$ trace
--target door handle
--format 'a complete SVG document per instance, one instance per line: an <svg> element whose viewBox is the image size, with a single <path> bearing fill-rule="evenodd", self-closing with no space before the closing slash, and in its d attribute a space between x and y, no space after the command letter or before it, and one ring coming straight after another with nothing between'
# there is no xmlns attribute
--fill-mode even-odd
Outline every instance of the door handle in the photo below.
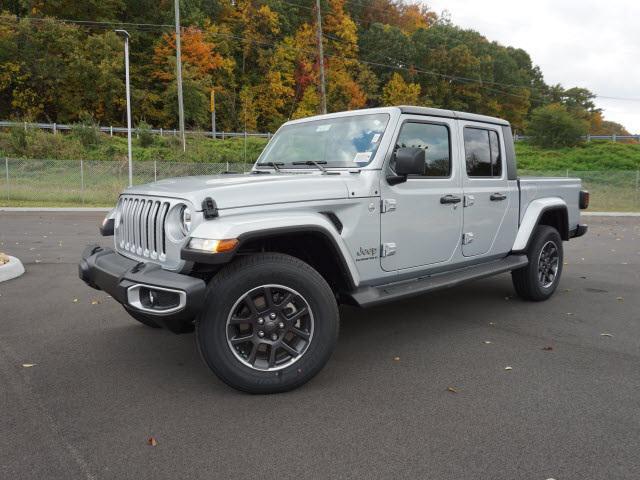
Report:
<svg viewBox="0 0 640 480"><path fill-rule="evenodd" d="M440 203L443 204L455 204L460 203L462 199L460 197L452 195L446 195L440 198Z"/></svg>
<svg viewBox="0 0 640 480"><path fill-rule="evenodd" d="M500 193L494 193L490 195L490 200L493 201L501 201L506 199L508 197L504 194Z"/></svg>

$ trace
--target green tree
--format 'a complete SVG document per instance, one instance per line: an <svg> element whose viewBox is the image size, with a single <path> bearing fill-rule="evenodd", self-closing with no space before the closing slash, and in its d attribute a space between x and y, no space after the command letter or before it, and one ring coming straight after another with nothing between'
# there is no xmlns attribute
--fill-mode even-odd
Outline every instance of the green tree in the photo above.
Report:
<svg viewBox="0 0 640 480"><path fill-rule="evenodd" d="M581 135L587 135L589 128L589 122L570 113L566 106L556 103L536 108L532 113L527 129L527 133L531 138L532 143L539 146L547 148L556 148L568 146L573 146L580 142Z"/></svg>

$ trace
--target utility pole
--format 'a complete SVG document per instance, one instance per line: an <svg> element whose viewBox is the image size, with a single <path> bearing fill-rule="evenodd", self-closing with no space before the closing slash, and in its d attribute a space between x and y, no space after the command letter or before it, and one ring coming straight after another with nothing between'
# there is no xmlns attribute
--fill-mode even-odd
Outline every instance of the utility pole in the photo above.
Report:
<svg viewBox="0 0 640 480"><path fill-rule="evenodd" d="M176 61L177 83L179 118L179 128L183 146L183 151L186 151L185 127L184 116L183 91L182 90L182 77L181 54L181 36L180 27L179 4L179 0L175 0L175 18L176 40Z"/></svg>
<svg viewBox="0 0 640 480"><path fill-rule="evenodd" d="M320 81L321 107L322 113L327 114L326 101L325 82L324 61L322 34L322 26L321 13L320 0L316 0L317 20L318 51L319 57Z"/></svg>
<svg viewBox="0 0 640 480"><path fill-rule="evenodd" d="M127 124L128 161L128 169L129 185L131 188L133 181L132 154L132 137L131 112L130 89L129 57L129 33L125 30L120 29L115 31L116 34L124 38L125 72L126 96Z"/></svg>

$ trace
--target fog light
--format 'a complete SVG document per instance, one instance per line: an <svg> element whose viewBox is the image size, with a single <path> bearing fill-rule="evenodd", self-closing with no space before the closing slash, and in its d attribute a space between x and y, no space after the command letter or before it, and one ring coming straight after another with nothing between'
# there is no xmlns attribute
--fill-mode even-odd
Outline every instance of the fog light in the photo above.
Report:
<svg viewBox="0 0 640 480"><path fill-rule="evenodd" d="M186 305L186 293L183 291L138 284L130 287L127 291L127 298L129 305L139 310L154 313L164 314L177 311L183 309Z"/></svg>

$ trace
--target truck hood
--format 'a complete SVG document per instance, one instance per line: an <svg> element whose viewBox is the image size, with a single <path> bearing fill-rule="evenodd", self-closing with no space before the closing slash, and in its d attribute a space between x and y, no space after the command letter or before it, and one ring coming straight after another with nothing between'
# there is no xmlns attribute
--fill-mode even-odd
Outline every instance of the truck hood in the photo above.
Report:
<svg viewBox="0 0 640 480"><path fill-rule="evenodd" d="M179 198L189 201L199 210L204 199L210 197L215 201L219 209L223 209L280 203L347 198L349 191L343 175L323 175L318 172L303 173L239 174L185 177L163 180L149 184L131 187L125 190L125 194Z"/></svg>

